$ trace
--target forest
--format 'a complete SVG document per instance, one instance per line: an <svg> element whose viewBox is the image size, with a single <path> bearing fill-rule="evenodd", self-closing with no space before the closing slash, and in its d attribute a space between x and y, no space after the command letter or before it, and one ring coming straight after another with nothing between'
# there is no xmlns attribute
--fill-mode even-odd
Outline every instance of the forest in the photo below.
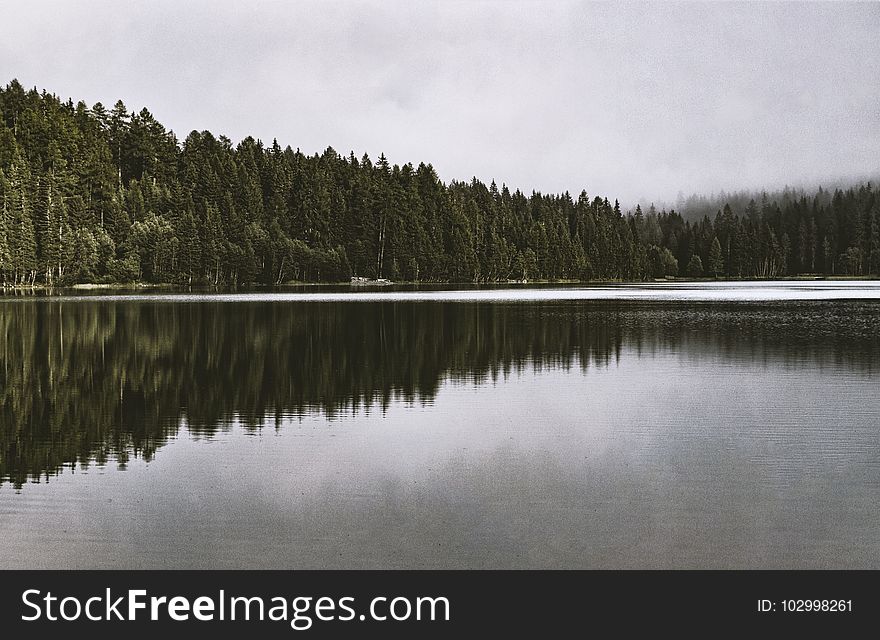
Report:
<svg viewBox="0 0 880 640"><path fill-rule="evenodd" d="M340 282L356 276L416 282L498 282L518 280L637 281L676 276L691 278L782 278L801 274L857 276L880 275L880 201L873 183L778 200L766 194L741 206L727 204L697 220L687 219L674 209L622 211L618 202L599 195L530 193L478 180L444 182L430 164L393 164L385 157L342 155L331 148L314 155L247 137L236 144L223 135L194 131L181 141L145 108L133 112L120 100L112 108L64 99L13 80L0 91L0 287L64 286L79 283L165 283L220 286L277 285L292 282Z"/></svg>

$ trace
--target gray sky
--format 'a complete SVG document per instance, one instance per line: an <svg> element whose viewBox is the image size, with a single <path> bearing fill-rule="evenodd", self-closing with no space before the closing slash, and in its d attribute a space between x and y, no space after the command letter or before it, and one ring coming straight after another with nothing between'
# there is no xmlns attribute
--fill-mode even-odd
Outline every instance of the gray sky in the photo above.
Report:
<svg viewBox="0 0 880 640"><path fill-rule="evenodd" d="M222 0L207 2L0 1L4 27L0 45L0 82L17 79L62 96L110 105L121 97L130 110L145 107L182 138L193 129L207 129L237 141L248 134L313 153L332 145L340 153L385 153L393 163L431 161L443 179L479 177L527 190L587 192L631 202L641 198L673 200L677 193L772 186L880 172L880 3L833 4L611 4L568 2L253 2Z"/></svg>

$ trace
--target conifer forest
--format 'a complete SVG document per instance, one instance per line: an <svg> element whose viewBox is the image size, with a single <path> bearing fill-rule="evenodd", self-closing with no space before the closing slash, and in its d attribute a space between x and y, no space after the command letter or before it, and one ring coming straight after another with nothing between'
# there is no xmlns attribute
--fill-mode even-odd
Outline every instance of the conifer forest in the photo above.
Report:
<svg viewBox="0 0 880 640"><path fill-rule="evenodd" d="M429 163L395 165L384 156L343 155L331 148L314 155L247 137L236 144L223 135L193 131L182 140L156 120L147 108L133 112L120 100L112 108L64 99L13 80L0 91L0 283L4 287L62 286L80 283L165 283L220 286L275 285L292 282L342 282L354 276L416 282L487 283L520 280L637 281L675 276L690 278L779 278L799 275L860 276L880 274L880 199L872 182L808 193L761 193L745 202L726 203L713 214L691 219L672 209L623 210L611 194L527 192L493 182L444 180Z"/></svg>

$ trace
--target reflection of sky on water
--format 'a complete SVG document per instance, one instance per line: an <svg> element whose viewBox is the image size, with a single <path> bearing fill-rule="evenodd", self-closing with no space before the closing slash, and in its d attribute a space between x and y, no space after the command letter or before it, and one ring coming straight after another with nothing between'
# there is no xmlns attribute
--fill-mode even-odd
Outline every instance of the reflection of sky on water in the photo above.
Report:
<svg viewBox="0 0 880 640"><path fill-rule="evenodd" d="M494 289L168 296L16 297L0 305L0 567L880 567L880 515L875 504L880 482L880 394L876 394L880 345L880 309L875 282L811 282Z"/></svg>
<svg viewBox="0 0 880 640"><path fill-rule="evenodd" d="M69 295L51 296L49 300L71 302L88 300L105 302L124 301L159 302L318 302L536 302L587 301L623 301L627 300L665 302L766 302L824 300L880 300L880 281L840 281L812 280L803 281L729 282L662 282L619 285L544 287L537 286L491 287L449 290L439 287L399 287L412 290L391 290L383 288L368 290L323 287L323 291L312 293L306 287L292 292L169 294L154 293L124 295Z"/></svg>
<svg viewBox="0 0 880 640"><path fill-rule="evenodd" d="M648 354L624 347L617 362L589 369L532 368L477 385L446 380L430 403L394 401L385 409L326 417L317 412L254 431L229 422L213 435L193 435L184 427L148 462L133 458L124 473L109 466L65 473L43 485L27 484L18 496L8 484L0 489L0 548L4 566L210 567L877 567L880 521L874 498L880 485L880 437L876 420L880 407L872 373L838 367L827 371L754 360L738 361L669 349Z"/></svg>

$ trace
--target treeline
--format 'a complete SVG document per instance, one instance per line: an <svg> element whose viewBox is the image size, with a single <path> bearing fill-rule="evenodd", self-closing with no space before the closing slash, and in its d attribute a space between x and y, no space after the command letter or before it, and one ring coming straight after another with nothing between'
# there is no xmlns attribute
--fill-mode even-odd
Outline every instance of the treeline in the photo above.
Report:
<svg viewBox="0 0 880 640"><path fill-rule="evenodd" d="M340 155L330 148L315 156L246 138L235 146L227 137L193 131L181 142L145 109L133 113L119 100L112 109L67 101L13 81L0 91L0 282L3 286L133 281L223 285L278 284L290 281L341 281L355 275L414 281L490 282L517 279L640 280L677 275L695 277L771 278L804 273L859 275L880 274L880 205L873 184L796 199L751 201L739 215L728 206L693 223L673 211L624 211L605 197L521 192L476 181L443 183L430 164L393 166L382 154L375 160Z"/></svg>
<svg viewBox="0 0 880 640"><path fill-rule="evenodd" d="M807 188L802 186L798 187L787 186L776 190L744 190L728 192L723 190L712 194L692 194L686 197L680 193L673 208L689 221L696 222L707 216L711 218L726 205L729 205L733 213L740 216L744 215L751 203L766 201L775 202L782 210L806 198L810 200L817 199L817 205L829 206L836 190L845 191L862 183L875 182L876 178L869 178L834 181L825 188L821 186ZM650 201L643 200L639 203L645 210L653 205ZM664 204L665 209L672 206Z"/></svg>

